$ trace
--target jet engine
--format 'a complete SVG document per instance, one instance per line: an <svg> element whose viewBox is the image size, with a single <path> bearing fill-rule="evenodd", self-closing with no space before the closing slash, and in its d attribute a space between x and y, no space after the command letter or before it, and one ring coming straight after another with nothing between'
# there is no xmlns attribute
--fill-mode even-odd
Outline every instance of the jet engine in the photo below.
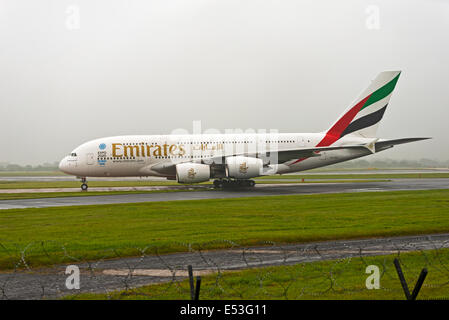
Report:
<svg viewBox="0 0 449 320"><path fill-rule="evenodd" d="M210 167L209 165L194 163L182 163L176 165L176 176L178 183L195 183L207 181L210 179Z"/></svg>
<svg viewBox="0 0 449 320"><path fill-rule="evenodd" d="M263 167L263 163L262 159L250 157L236 156L231 157L226 157L226 175L231 178L238 179L247 179L259 176L261 175Z"/></svg>

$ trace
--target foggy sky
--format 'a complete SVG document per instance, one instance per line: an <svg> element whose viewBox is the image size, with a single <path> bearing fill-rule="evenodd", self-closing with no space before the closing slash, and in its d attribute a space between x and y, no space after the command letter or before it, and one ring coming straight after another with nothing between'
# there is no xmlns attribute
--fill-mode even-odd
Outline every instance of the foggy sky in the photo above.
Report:
<svg viewBox="0 0 449 320"><path fill-rule="evenodd" d="M0 0L0 160L22 164L36 164L60 159L81 143L104 136L131 134L168 134L179 127L192 132L192 121L201 120L203 129L276 129L282 132L317 132L327 129L379 72L386 70L403 70L378 132L381 138L392 138L430 136L433 140L396 147L373 157L400 159L432 158L439 160L449 160L449 1L439 0L368 1L216 0L38 0Z"/></svg>

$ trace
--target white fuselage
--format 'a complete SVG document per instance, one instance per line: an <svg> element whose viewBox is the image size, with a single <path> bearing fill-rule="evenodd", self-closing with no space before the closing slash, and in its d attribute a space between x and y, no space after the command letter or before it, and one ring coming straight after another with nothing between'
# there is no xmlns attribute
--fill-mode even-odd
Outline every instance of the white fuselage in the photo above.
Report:
<svg viewBox="0 0 449 320"><path fill-rule="evenodd" d="M280 174L301 171L324 166L372 154L366 149L321 151L314 156L302 159L293 159L283 162L276 161L276 151L298 149L316 146L323 138L326 133L280 133L278 134L237 134L183 135L135 135L110 137L93 140L79 146L60 162L60 168L63 172L80 177L114 177L137 176L160 176L169 178L175 178L173 172L165 172L160 168L173 166L173 164L193 162L197 163L216 164L226 157L236 155L263 154L265 158L264 163L267 169L262 175L276 173ZM344 137L333 144L335 146L359 144L364 142L362 138Z"/></svg>

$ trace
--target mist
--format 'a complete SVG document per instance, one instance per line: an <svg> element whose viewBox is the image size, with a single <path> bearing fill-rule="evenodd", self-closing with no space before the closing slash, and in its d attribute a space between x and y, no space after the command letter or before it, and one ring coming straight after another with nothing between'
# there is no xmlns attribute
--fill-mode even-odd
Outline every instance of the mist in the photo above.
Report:
<svg viewBox="0 0 449 320"><path fill-rule="evenodd" d="M132 134L167 134L182 129L192 132L192 121L201 121L202 129L277 130L281 132L317 132L327 129L379 72L386 70L403 70L377 134L383 138L430 137L434 139L396 147L368 158L417 159L425 158L440 161L449 159L449 138L447 124L449 117L449 2L433 0L371 1L350 0L344 1L190 0L135 0L131 1L105 0L40 1L0 0L0 162L34 164L57 161L83 142L105 136Z"/></svg>

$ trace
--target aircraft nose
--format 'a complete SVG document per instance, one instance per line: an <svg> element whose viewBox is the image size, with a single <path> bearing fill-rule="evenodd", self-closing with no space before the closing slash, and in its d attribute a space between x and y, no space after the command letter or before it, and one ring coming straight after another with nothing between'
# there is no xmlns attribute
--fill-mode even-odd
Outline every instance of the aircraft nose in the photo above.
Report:
<svg viewBox="0 0 449 320"><path fill-rule="evenodd" d="M67 165L67 157L63 158L60 162L58 168L59 166L59 170L63 171L61 172L66 172L68 166Z"/></svg>

